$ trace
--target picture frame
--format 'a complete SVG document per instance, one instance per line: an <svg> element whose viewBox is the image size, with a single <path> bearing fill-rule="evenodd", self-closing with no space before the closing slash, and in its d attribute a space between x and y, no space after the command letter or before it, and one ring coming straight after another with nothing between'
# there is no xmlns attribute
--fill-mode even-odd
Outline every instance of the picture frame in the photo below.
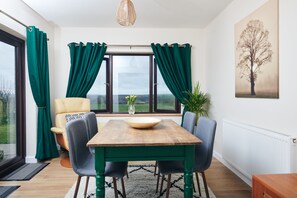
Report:
<svg viewBox="0 0 297 198"><path fill-rule="evenodd" d="M242 20L235 24L235 97L252 98L279 98L279 25L278 4L278 0L268 0L267 2Z"/></svg>

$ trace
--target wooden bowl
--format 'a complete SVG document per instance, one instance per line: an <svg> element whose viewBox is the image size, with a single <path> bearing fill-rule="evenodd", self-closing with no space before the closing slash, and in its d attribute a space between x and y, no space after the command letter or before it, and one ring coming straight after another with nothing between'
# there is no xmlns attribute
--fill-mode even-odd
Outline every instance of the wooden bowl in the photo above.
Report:
<svg viewBox="0 0 297 198"><path fill-rule="evenodd" d="M134 128L144 129L146 128L150 128L156 125L161 121L160 119L145 117L135 117L133 118L129 118L125 119L125 122L130 126Z"/></svg>

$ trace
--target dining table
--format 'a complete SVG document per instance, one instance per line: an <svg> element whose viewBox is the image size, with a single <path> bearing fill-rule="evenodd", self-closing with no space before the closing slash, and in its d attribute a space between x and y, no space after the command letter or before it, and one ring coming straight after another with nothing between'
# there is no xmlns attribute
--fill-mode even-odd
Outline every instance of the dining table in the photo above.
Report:
<svg viewBox="0 0 297 198"><path fill-rule="evenodd" d="M199 138L198 138L173 121L164 119L162 120L156 125L150 128L132 128L128 123L123 120L109 120L99 133L97 133L87 144L87 146L95 148L95 159L96 181L96 198L105 198L105 176L104 174L106 162L135 161L148 161L155 160L159 161L164 160L180 160L184 161L184 198L193 198L193 170L195 155L195 145L203 143Z"/></svg>

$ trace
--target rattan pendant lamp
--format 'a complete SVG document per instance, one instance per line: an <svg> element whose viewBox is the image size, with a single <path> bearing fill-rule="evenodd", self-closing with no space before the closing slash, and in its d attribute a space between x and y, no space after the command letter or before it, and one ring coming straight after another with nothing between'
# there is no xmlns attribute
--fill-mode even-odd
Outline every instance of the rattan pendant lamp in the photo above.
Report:
<svg viewBox="0 0 297 198"><path fill-rule="evenodd" d="M132 26L135 22L136 18L136 14L132 0L121 0L121 1L118 8L116 17L119 24L123 26Z"/></svg>

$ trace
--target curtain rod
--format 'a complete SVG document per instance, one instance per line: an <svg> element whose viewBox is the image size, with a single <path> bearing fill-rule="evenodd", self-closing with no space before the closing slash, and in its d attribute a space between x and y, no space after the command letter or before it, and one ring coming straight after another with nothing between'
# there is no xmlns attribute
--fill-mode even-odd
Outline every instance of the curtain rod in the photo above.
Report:
<svg viewBox="0 0 297 198"><path fill-rule="evenodd" d="M31 28L23 23L17 19L13 17L5 12L1 10L0 11L0 12L13 20L25 27L31 29Z"/></svg>
<svg viewBox="0 0 297 198"><path fill-rule="evenodd" d="M130 45L114 44L106 44L106 47L129 47L130 49L135 47L146 48L151 48L151 45ZM177 45L180 47L185 47L185 45L183 44L181 45ZM169 45L167 46L171 47L174 45ZM80 44L76 43L74 44L78 45ZM67 45L70 46L70 43ZM189 46L192 47L192 45Z"/></svg>
<svg viewBox="0 0 297 198"><path fill-rule="evenodd" d="M8 14L2 10L0 10L0 14L1 13L13 20L25 27L29 29L31 32L32 28L23 23L17 19ZM47 38L47 41L49 41L49 38Z"/></svg>
<svg viewBox="0 0 297 198"><path fill-rule="evenodd" d="M128 45L114 44L108 44L105 46L110 47L131 47L129 48L136 47L144 47L145 48L146 47L151 48L151 45ZM185 44L181 44L183 45L177 45L180 47L185 47ZM167 46L171 47L174 45L171 44ZM191 44L190 47L192 47Z"/></svg>
<svg viewBox="0 0 297 198"><path fill-rule="evenodd" d="M128 48L137 47L149 48L152 46L148 45L128 45L114 44L106 44L107 47L130 47Z"/></svg>

